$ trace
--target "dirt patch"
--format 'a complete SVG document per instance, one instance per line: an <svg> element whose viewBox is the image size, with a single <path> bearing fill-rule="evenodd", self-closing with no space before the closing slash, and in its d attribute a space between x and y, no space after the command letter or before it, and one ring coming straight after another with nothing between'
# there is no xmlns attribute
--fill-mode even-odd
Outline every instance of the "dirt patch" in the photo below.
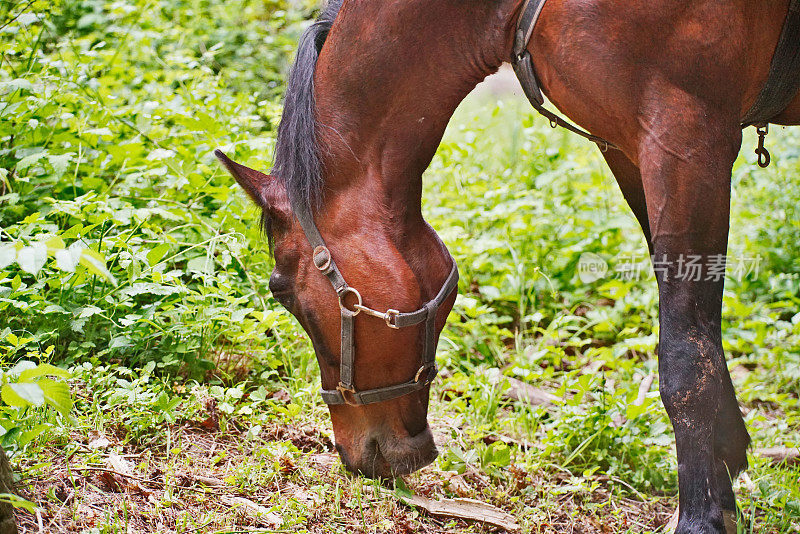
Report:
<svg viewBox="0 0 800 534"><path fill-rule="evenodd" d="M65 455L61 446L48 447L36 464L20 466L30 475L19 483L24 495L40 508L40 517L18 511L17 518L22 534L42 532L78 532L111 526L130 533L171 532L225 532L272 531L424 533L467 532L497 532L488 526L432 517L399 502L384 486L345 473L328 437L316 429L285 426L265 429L258 440L249 440L231 425L228 432L214 431L197 424L172 428L171 450L115 445L113 438L74 434L69 441L81 444L76 453ZM412 492L434 499L445 496L473 498L486 502L518 517L524 532L596 533L654 530L667 521L672 510L671 500L642 502L612 496L609 487L615 483L605 478L592 493L573 490L571 477L564 473L532 473L511 465L504 484L479 471L443 472L432 466L405 479ZM286 449L289 443L301 451Z"/></svg>

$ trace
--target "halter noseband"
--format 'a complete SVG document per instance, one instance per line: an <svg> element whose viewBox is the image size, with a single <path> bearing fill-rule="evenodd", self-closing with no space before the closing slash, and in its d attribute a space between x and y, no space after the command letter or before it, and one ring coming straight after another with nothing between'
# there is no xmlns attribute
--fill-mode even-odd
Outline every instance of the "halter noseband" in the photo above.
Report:
<svg viewBox="0 0 800 534"><path fill-rule="evenodd" d="M395 399L419 390L431 384L438 372L435 361L436 341L435 321L438 309L457 286L458 270L454 259L450 273L436 297L414 312L403 312L393 309L382 312L365 306L358 290L348 285L336 265L314 221L311 210L304 205L300 206L293 202L292 209L313 249L313 262L316 268L327 277L338 297L341 314L341 347L340 380L335 390L321 390L322 400L329 405L366 405ZM389 328L399 329L425 323L425 338L421 366L411 380L395 385L361 391L356 390L353 379L355 359L354 319L361 312L371 316L383 319ZM345 300L353 297L356 302L349 307Z"/></svg>

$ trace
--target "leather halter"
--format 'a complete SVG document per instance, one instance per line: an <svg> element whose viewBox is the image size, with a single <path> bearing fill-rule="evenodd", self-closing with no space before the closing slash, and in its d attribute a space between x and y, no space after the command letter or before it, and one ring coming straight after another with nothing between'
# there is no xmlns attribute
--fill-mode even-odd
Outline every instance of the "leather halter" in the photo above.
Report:
<svg viewBox="0 0 800 534"><path fill-rule="evenodd" d="M511 61L513 68L526 96L535 110L548 119L553 128L560 126L589 140L599 145L604 152L610 148L619 150L617 146L602 138L589 133L575 126L544 107L544 99L534 69L531 55L527 47L546 0L526 0L517 23Z"/></svg>
<svg viewBox="0 0 800 534"><path fill-rule="evenodd" d="M307 206L292 202L292 209L313 249L313 262L316 268L327 277L338 297L341 314L341 346L340 381L335 390L321 390L322 400L329 405L366 405L395 399L419 390L431 384L438 372L435 360L436 344L435 321L438 309L457 286L458 278L457 266L453 258L451 271L437 295L414 312L403 312L393 309L381 312L364 305L359 291L347 284L335 263L316 225L311 211ZM355 352L354 319L360 312L384 320L388 328L400 329L424 323L425 333L421 366L411 380L395 385L361 391L357 390L354 383ZM347 304L347 299L355 299L355 303Z"/></svg>

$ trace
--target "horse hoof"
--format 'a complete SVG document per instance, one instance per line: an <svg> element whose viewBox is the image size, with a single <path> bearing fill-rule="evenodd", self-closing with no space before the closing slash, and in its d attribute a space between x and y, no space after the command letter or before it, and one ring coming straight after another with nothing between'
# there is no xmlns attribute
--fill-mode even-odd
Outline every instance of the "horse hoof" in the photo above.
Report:
<svg viewBox="0 0 800 534"><path fill-rule="evenodd" d="M723 510L722 514L725 534L737 534L737 513L734 511L729 511ZM679 511L677 508L664 528L663 532L666 534L673 534L677 528L679 520Z"/></svg>

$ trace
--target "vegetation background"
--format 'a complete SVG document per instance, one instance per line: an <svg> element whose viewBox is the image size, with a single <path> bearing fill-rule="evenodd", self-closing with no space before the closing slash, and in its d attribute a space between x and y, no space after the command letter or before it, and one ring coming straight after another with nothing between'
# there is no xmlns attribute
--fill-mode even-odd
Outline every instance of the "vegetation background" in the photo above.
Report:
<svg viewBox="0 0 800 534"><path fill-rule="evenodd" d="M271 260L252 206L210 154L217 146L251 167L269 169L286 73L299 35L315 14L316 3L278 0L1 0L0 5L0 362L3 368L0 437L19 479L18 524L29 532L241 532L253 530L305 532L483 532L491 527L429 516L401 502L408 494L469 497L489 502L516 516L525 532L659 532L676 505L674 442L655 384L643 389L656 374L657 297L641 234L594 146L547 126L518 96L481 91L460 107L426 177L425 212L460 264L460 294L438 350L444 377L433 386L431 419L442 454L434 465L387 488L345 473L333 453L328 415L317 394L318 373L313 353L298 324L267 293ZM724 314L724 342L754 447L800 446L800 140L797 130L776 131L768 140L775 164L761 171L746 147L734 170L733 227ZM754 453L749 474L737 481L743 532L800 532L800 467L773 463ZM503 376L520 380L556 395L548 406L509 400ZM597 254L610 265L606 276L585 283L576 268L585 253ZM643 265L640 278L619 275L632 261Z"/></svg>

